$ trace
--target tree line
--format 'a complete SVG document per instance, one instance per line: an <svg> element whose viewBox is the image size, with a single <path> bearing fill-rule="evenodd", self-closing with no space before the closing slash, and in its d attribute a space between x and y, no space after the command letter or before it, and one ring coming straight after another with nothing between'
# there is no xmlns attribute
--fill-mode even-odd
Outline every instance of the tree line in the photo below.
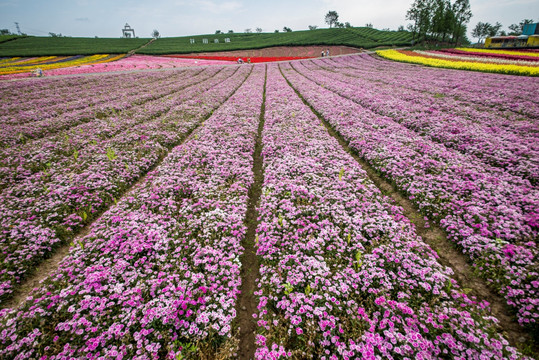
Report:
<svg viewBox="0 0 539 360"><path fill-rule="evenodd" d="M472 15L469 0L456 0L452 2L451 0L414 0L406 15L406 19L413 22L408 25L408 30L412 33L414 42L429 40L445 42L460 43L466 41L466 29Z"/></svg>
<svg viewBox="0 0 539 360"><path fill-rule="evenodd" d="M522 34L524 25L534 23L533 19L523 19L520 23L516 24L512 24L508 26L509 32L502 30L502 23L497 22L493 25L487 22L478 22L472 31L472 36L478 39L478 43L482 43L482 42L486 37L501 36L505 36L510 35L514 36Z"/></svg>

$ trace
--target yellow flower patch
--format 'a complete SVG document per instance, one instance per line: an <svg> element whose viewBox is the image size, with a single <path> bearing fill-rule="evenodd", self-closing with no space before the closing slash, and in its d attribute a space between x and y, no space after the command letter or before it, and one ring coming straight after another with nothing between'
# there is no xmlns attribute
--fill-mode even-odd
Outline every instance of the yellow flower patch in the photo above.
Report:
<svg viewBox="0 0 539 360"><path fill-rule="evenodd" d="M463 61L457 61L424 57L419 54L415 56L404 54L396 50L380 50L376 52L378 55L387 59L404 62L424 65L428 66L464 70L499 73L516 75L539 76L539 67L513 65L511 64L499 64L475 62Z"/></svg>

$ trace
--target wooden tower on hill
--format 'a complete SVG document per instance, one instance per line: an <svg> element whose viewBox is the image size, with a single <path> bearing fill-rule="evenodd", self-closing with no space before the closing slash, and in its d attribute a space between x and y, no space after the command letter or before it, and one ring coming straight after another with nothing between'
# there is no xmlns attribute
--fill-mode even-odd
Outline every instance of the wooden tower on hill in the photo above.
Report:
<svg viewBox="0 0 539 360"><path fill-rule="evenodd" d="M127 22L122 30L123 38L135 38L135 33L134 29L129 26Z"/></svg>

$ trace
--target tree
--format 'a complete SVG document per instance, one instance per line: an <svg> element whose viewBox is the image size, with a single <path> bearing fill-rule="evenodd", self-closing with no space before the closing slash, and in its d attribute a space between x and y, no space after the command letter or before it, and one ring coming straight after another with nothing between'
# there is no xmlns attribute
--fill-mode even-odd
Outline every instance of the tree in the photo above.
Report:
<svg viewBox="0 0 539 360"><path fill-rule="evenodd" d="M288 27L284 26L286 27L283 27L283 32L292 32L292 29Z"/></svg>
<svg viewBox="0 0 539 360"><path fill-rule="evenodd" d="M508 26L509 30L510 30L509 35L518 35L522 34L524 26L524 25L533 23L533 20L531 19L524 19L518 24L512 24Z"/></svg>
<svg viewBox="0 0 539 360"><path fill-rule="evenodd" d="M489 35L489 31L491 30L492 25L488 23L478 22L472 31L472 36L476 38L478 38L478 43L482 43L482 39L483 39Z"/></svg>
<svg viewBox="0 0 539 360"><path fill-rule="evenodd" d="M411 8L407 12L406 19L413 21L412 34L414 41L416 38L416 34L418 39L426 39L428 33L430 29L432 14L434 7L432 0L415 0L412 4Z"/></svg>
<svg viewBox="0 0 539 360"><path fill-rule="evenodd" d="M158 39L160 36L160 34L158 30L156 29L155 28L152 32L152 34L151 34L154 39Z"/></svg>
<svg viewBox="0 0 539 360"><path fill-rule="evenodd" d="M373 28L373 27L372 23L368 23L364 26L368 28Z"/></svg>
<svg viewBox="0 0 539 360"><path fill-rule="evenodd" d="M454 16L453 39L454 43L458 43L465 39L466 25L470 20L472 16L469 0L456 0L452 7L453 12Z"/></svg>
<svg viewBox="0 0 539 360"><path fill-rule="evenodd" d="M327 23L330 27L331 29L338 21L339 16L338 13L335 11L328 11L328 12L325 16L325 23Z"/></svg>
<svg viewBox="0 0 539 360"><path fill-rule="evenodd" d="M336 27L334 28L344 28L345 26L344 24L340 22L336 22L334 26Z"/></svg>
<svg viewBox="0 0 539 360"><path fill-rule="evenodd" d="M60 33L57 34L52 32L49 32L49 35L52 37L62 37L62 34Z"/></svg>
<svg viewBox="0 0 539 360"><path fill-rule="evenodd" d="M351 22L345 22L344 27L346 28L350 28L353 26L349 23Z"/></svg>
<svg viewBox="0 0 539 360"><path fill-rule="evenodd" d="M222 34L221 30L217 30L216 29L215 34Z"/></svg>
<svg viewBox="0 0 539 360"><path fill-rule="evenodd" d="M9 35L11 34L9 30L7 29L0 29L0 35Z"/></svg>
<svg viewBox="0 0 539 360"><path fill-rule="evenodd" d="M257 26L256 31L257 33L261 33L263 31L262 28L258 27Z"/></svg>
<svg viewBox="0 0 539 360"><path fill-rule="evenodd" d="M228 30L228 34L232 34L235 32L232 30Z"/></svg>
<svg viewBox="0 0 539 360"><path fill-rule="evenodd" d="M400 25L397 30L397 31L401 32L405 31L405 29L403 25Z"/></svg>
<svg viewBox="0 0 539 360"><path fill-rule="evenodd" d="M251 28L248 28L244 30L244 33L252 33L252 32Z"/></svg>
<svg viewBox="0 0 539 360"><path fill-rule="evenodd" d="M430 35L438 41L442 35L445 39L445 34L447 31L447 24L445 23L446 17L446 8L451 6L450 5L449 1L443 0L433 0L433 7L431 15L432 17L430 21L430 27L429 29Z"/></svg>
<svg viewBox="0 0 539 360"><path fill-rule="evenodd" d="M501 35L500 31L501 33L502 24L498 22L497 21L495 25L490 25L489 30L488 28L488 33L487 35L491 37L499 35Z"/></svg>
<svg viewBox="0 0 539 360"><path fill-rule="evenodd" d="M314 25L310 25L308 26L309 30L315 30L319 27L315 25Z"/></svg>
<svg viewBox="0 0 539 360"><path fill-rule="evenodd" d="M273 32L275 33L279 33L279 30L277 29Z"/></svg>

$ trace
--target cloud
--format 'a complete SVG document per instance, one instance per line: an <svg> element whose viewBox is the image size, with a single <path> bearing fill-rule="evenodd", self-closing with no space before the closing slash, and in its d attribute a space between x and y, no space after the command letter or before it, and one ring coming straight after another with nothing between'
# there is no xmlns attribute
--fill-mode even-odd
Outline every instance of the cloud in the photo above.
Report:
<svg viewBox="0 0 539 360"><path fill-rule="evenodd" d="M91 20L87 17L83 17L81 18L76 18L75 20L79 22L88 22Z"/></svg>

